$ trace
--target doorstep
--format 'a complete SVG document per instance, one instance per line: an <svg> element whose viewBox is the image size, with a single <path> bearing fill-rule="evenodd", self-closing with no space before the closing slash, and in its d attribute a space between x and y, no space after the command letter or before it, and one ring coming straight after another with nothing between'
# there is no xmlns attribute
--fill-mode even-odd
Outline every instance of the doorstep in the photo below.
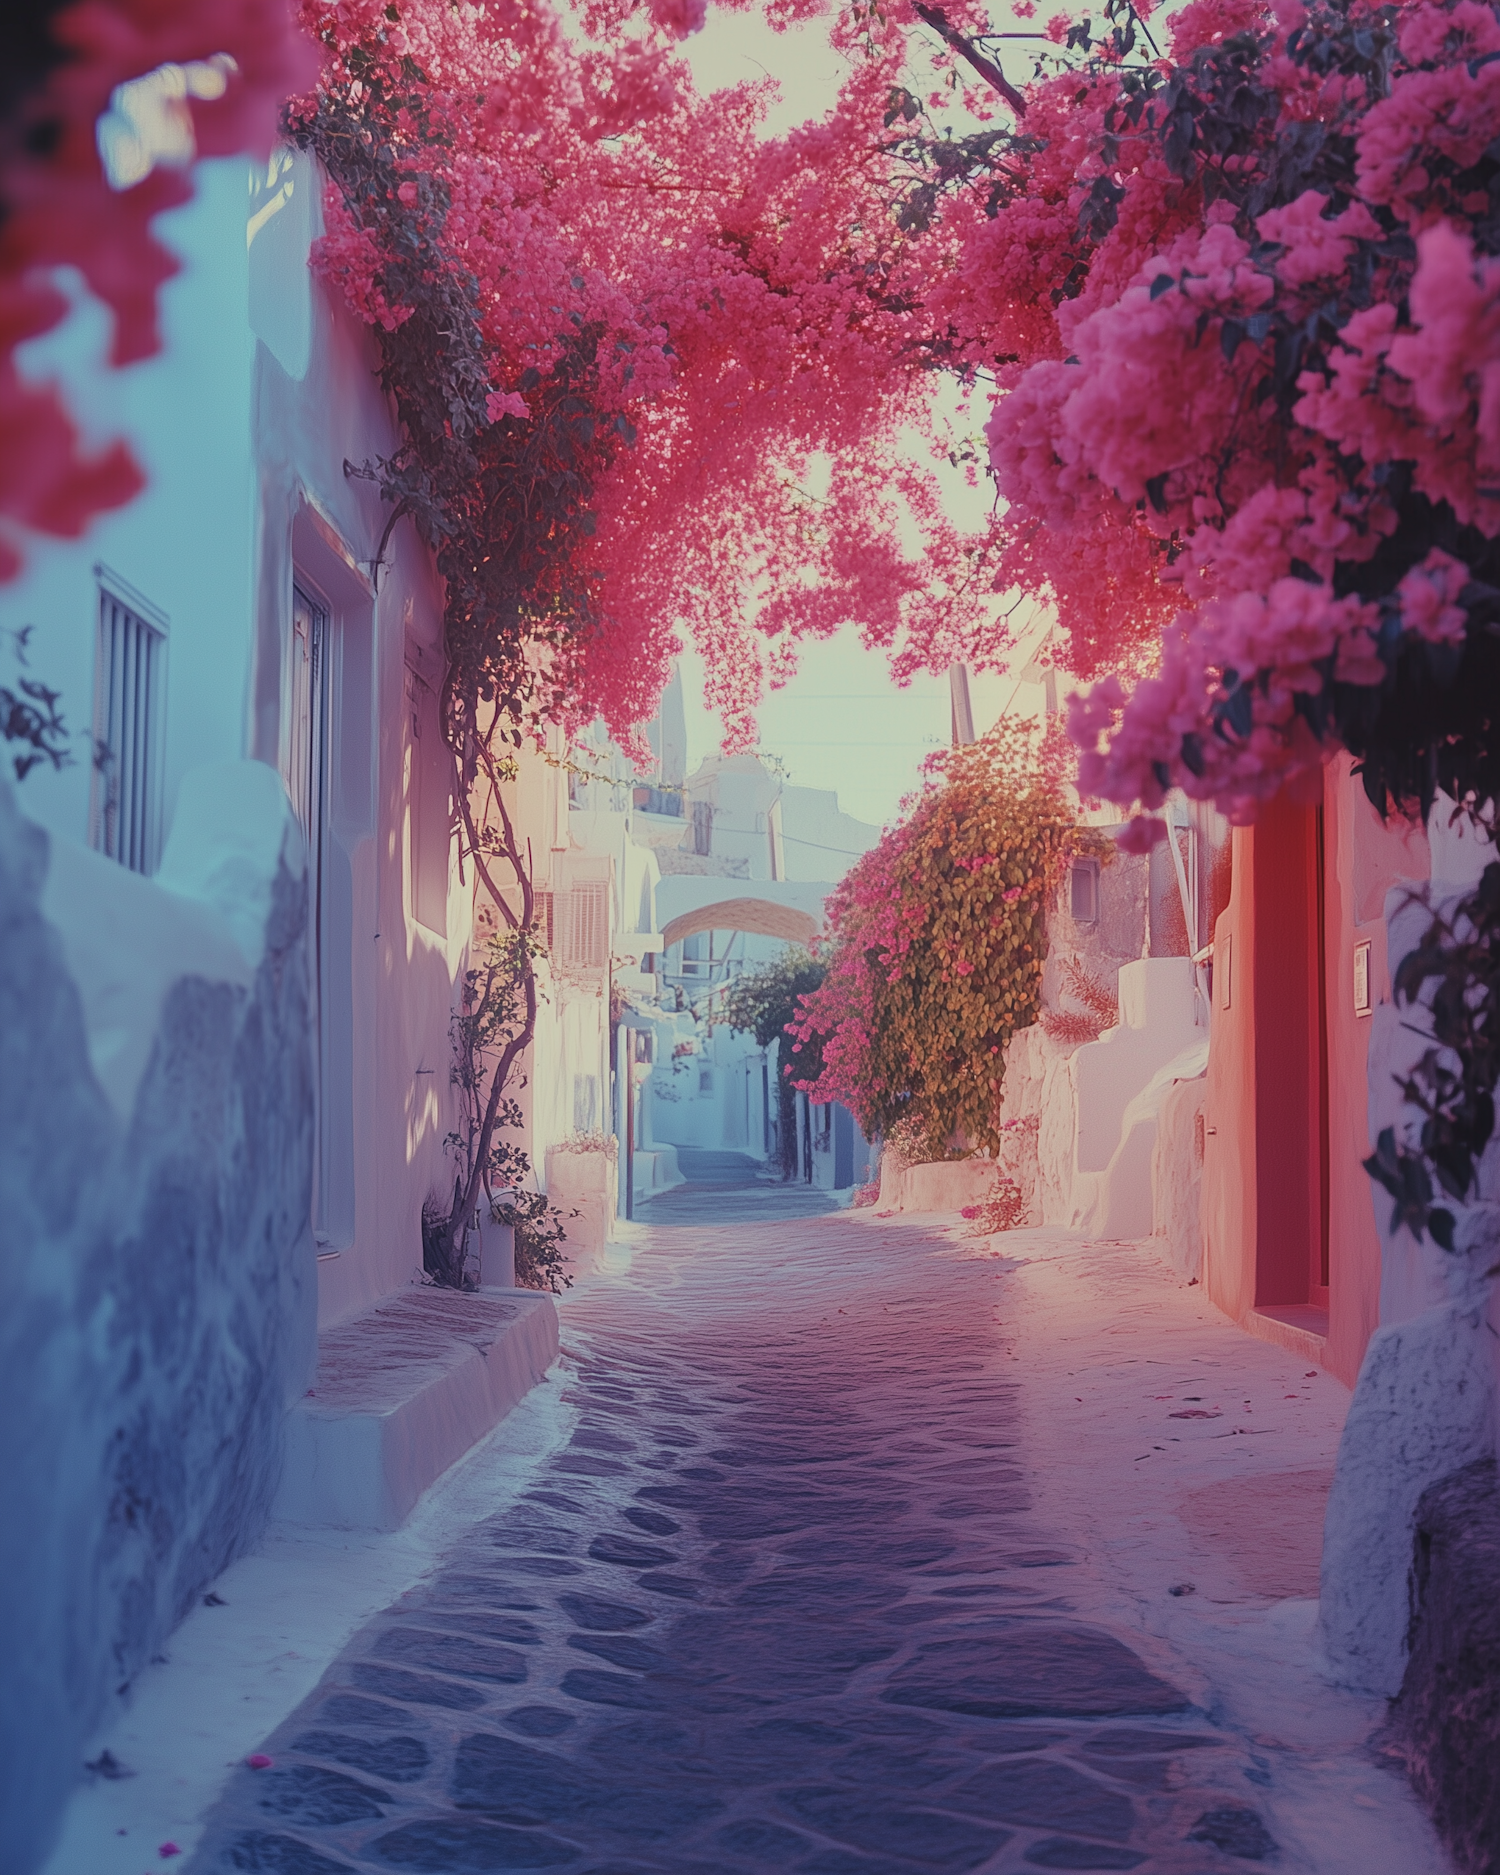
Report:
<svg viewBox="0 0 1500 1875"><path fill-rule="evenodd" d="M1328 1330L1328 1313L1311 1304L1268 1306L1252 1310L1242 1324L1248 1332L1299 1357L1322 1365L1325 1359Z"/></svg>
<svg viewBox="0 0 1500 1875"><path fill-rule="evenodd" d="M319 1337L317 1370L311 1390L288 1414L286 1460L273 1515L284 1522L307 1526L383 1530L397 1529L425 1490L509 1412L545 1375L558 1353L558 1318L551 1296L531 1291L488 1289L467 1294L423 1286L397 1294L364 1315L328 1328Z"/></svg>

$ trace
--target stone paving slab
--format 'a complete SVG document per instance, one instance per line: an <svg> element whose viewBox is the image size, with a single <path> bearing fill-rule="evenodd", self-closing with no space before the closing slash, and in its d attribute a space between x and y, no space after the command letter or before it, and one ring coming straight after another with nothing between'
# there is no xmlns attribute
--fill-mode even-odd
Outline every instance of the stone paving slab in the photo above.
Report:
<svg viewBox="0 0 1500 1875"><path fill-rule="evenodd" d="M1091 1616L1082 1555L1036 1512L1019 1370L991 1318L992 1271L934 1254L937 1239L918 1228L870 1228L850 1215L703 1225L685 1205L681 1221L652 1228L626 1277L565 1304L564 1341L578 1417L545 1482L473 1529L431 1576L363 1630L310 1697L264 1745L268 1766L235 1774L190 1865L195 1875L564 1869L580 1875L717 1875L786 1869L796 1875L920 1875L921 1871L1141 1870L1144 1875L1212 1875L1279 1863L1252 1753L1196 1704L1167 1649Z"/></svg>

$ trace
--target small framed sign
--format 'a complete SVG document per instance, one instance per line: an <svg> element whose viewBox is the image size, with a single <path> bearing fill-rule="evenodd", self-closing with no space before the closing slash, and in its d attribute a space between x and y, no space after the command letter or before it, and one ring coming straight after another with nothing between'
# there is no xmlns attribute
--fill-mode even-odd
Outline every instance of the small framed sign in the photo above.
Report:
<svg viewBox="0 0 1500 1875"><path fill-rule="evenodd" d="M1370 962L1371 944L1368 939L1355 945L1353 953L1353 993L1354 1011L1357 1016L1369 1016L1372 1008L1370 974Z"/></svg>

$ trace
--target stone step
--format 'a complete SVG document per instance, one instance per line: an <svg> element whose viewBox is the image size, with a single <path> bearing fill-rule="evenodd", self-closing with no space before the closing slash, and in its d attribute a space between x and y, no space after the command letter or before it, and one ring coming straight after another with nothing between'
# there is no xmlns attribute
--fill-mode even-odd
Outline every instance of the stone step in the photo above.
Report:
<svg viewBox="0 0 1500 1875"><path fill-rule="evenodd" d="M314 1386L288 1415L286 1461L274 1515L288 1524L391 1531L402 1523L424 1491L494 1426L543 1378L558 1352L558 1317L551 1296L532 1291L488 1289L466 1294L423 1286L393 1296L361 1316L322 1331Z"/></svg>

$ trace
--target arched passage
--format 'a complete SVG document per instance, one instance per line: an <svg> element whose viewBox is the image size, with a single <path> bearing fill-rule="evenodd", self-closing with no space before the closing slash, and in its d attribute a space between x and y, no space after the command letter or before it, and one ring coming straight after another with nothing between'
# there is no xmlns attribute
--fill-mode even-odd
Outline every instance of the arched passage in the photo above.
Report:
<svg viewBox="0 0 1500 1875"><path fill-rule="evenodd" d="M810 913L797 907L757 897L743 897L718 901L682 913L668 921L662 928L663 943L668 947L689 937L712 930L737 930L809 946L818 933L819 925Z"/></svg>

